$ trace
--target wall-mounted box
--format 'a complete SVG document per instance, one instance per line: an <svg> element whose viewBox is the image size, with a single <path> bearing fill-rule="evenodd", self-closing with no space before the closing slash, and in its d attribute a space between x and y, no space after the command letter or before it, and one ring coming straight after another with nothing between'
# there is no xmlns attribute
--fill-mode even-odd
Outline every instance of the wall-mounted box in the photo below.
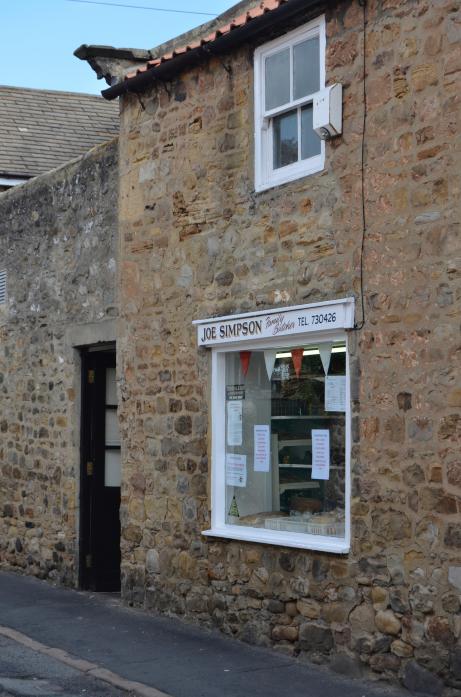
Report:
<svg viewBox="0 0 461 697"><path fill-rule="evenodd" d="M315 95L313 103L313 128L320 138L327 140L342 133L342 84L334 84L320 91Z"/></svg>

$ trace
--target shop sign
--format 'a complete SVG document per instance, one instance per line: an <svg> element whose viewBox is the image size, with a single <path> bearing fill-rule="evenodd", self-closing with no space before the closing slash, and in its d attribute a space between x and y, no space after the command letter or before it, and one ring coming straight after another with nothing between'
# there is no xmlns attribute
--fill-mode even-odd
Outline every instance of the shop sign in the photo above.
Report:
<svg viewBox="0 0 461 697"><path fill-rule="evenodd" d="M264 313L252 313L193 321L198 330L198 345L207 346L282 336L288 336L313 332L349 328L353 327L354 319L354 298L348 298L326 302L271 310Z"/></svg>

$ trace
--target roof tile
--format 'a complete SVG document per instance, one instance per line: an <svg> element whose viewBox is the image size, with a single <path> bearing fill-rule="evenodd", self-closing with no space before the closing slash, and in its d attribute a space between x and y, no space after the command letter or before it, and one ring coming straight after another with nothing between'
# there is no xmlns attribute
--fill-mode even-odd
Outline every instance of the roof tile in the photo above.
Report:
<svg viewBox="0 0 461 697"><path fill-rule="evenodd" d="M192 42L185 46L176 48L172 51L166 53L161 56L147 62L144 66L140 67L134 72L127 73L124 80L125 83L133 79L137 75L153 69L166 62L171 60L177 56L197 49L215 41L219 38L228 34L235 29L240 28L257 18L277 9L290 0L261 0L259 5L236 17L201 39Z"/></svg>
<svg viewBox="0 0 461 697"><path fill-rule="evenodd" d="M117 105L109 103L98 96L66 92L60 92L4 86L0 86L0 172L2 176L21 177L32 177L56 167L82 154L95 145L106 141L117 135L119 130Z"/></svg>

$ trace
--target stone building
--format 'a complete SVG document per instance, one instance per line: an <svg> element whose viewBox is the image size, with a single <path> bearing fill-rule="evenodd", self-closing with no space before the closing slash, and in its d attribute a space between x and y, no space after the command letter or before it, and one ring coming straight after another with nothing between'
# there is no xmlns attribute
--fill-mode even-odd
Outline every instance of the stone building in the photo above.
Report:
<svg viewBox="0 0 461 697"><path fill-rule="evenodd" d="M81 415L80 373L88 359L84 349L75 348L95 343L100 356L106 358L114 354L116 304L118 144L113 139L118 133L118 107L95 95L0 86L0 191L7 192L0 197L0 389L1 393L0 478L0 557L3 562L67 583L76 583L79 559L77 530L84 524L79 511L80 431L84 431Z"/></svg>
<svg viewBox="0 0 461 697"><path fill-rule="evenodd" d="M120 578L124 601L214 627L245 641L332 664L339 670L402 681L407 687L439 694L445 688L461 688L461 592L459 314L459 157L460 3L456 0L383 0L369 1L266 0L240 3L220 18L145 55L85 46L77 51L111 84L102 94L109 99L120 97L119 186L119 318L116 331L118 422L114 420L113 366L105 363L99 403L87 396L102 367L91 362L91 337L71 345L84 347L81 421L99 424L99 446L84 432L81 455L81 504L78 510L76 453L63 496L75 515L59 521L60 535L73 542L65 558L56 544L56 517L47 518L43 509L20 509L20 473L36 467L29 452L21 452L21 420L3 422L1 450L12 462L1 470L15 504L4 510L4 533L17 544L2 556L7 563L27 566L29 554L42 574L49 570L40 560L58 555L61 578L84 587L114 587L117 582L117 491L120 483ZM81 427L63 388L78 380L78 365L70 365L57 393L69 437L77 444ZM85 517L95 480L100 488L96 503L100 541L90 540ZM23 378L17 389L21 400L32 402ZM40 450L40 426L38 422L31 437ZM30 532L30 522L41 527L42 537ZM23 548L28 538L35 539L33 550ZM105 559L104 539L112 550Z"/></svg>
<svg viewBox="0 0 461 697"><path fill-rule="evenodd" d="M2 564L70 585L76 585L78 574L79 488L81 412L81 365L88 360L84 346L106 349L93 355L100 356L110 352L116 337L117 298L116 293L117 233L117 140L99 146L69 163L0 194L0 268L4 284L0 283L0 557Z"/></svg>

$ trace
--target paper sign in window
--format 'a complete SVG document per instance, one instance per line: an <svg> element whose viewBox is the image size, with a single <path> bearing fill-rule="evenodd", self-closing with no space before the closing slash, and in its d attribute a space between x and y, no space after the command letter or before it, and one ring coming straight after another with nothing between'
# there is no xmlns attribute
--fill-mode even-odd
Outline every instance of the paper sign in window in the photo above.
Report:
<svg viewBox="0 0 461 697"><path fill-rule="evenodd" d="M329 480L330 460L330 434L328 429L313 429L311 433L312 441L312 479Z"/></svg>
<svg viewBox="0 0 461 697"><path fill-rule="evenodd" d="M268 425L254 425L254 471L263 472L269 472L270 466L270 429Z"/></svg>
<svg viewBox="0 0 461 697"><path fill-rule="evenodd" d="M226 484L229 486L246 487L247 477L247 472L246 455L226 453Z"/></svg>
<svg viewBox="0 0 461 697"><path fill-rule="evenodd" d="M237 401L227 401L227 446L242 446L242 422L243 402L239 400Z"/></svg>
<svg viewBox="0 0 461 697"><path fill-rule="evenodd" d="M346 408L346 376L331 376L325 375L325 411L345 412Z"/></svg>

